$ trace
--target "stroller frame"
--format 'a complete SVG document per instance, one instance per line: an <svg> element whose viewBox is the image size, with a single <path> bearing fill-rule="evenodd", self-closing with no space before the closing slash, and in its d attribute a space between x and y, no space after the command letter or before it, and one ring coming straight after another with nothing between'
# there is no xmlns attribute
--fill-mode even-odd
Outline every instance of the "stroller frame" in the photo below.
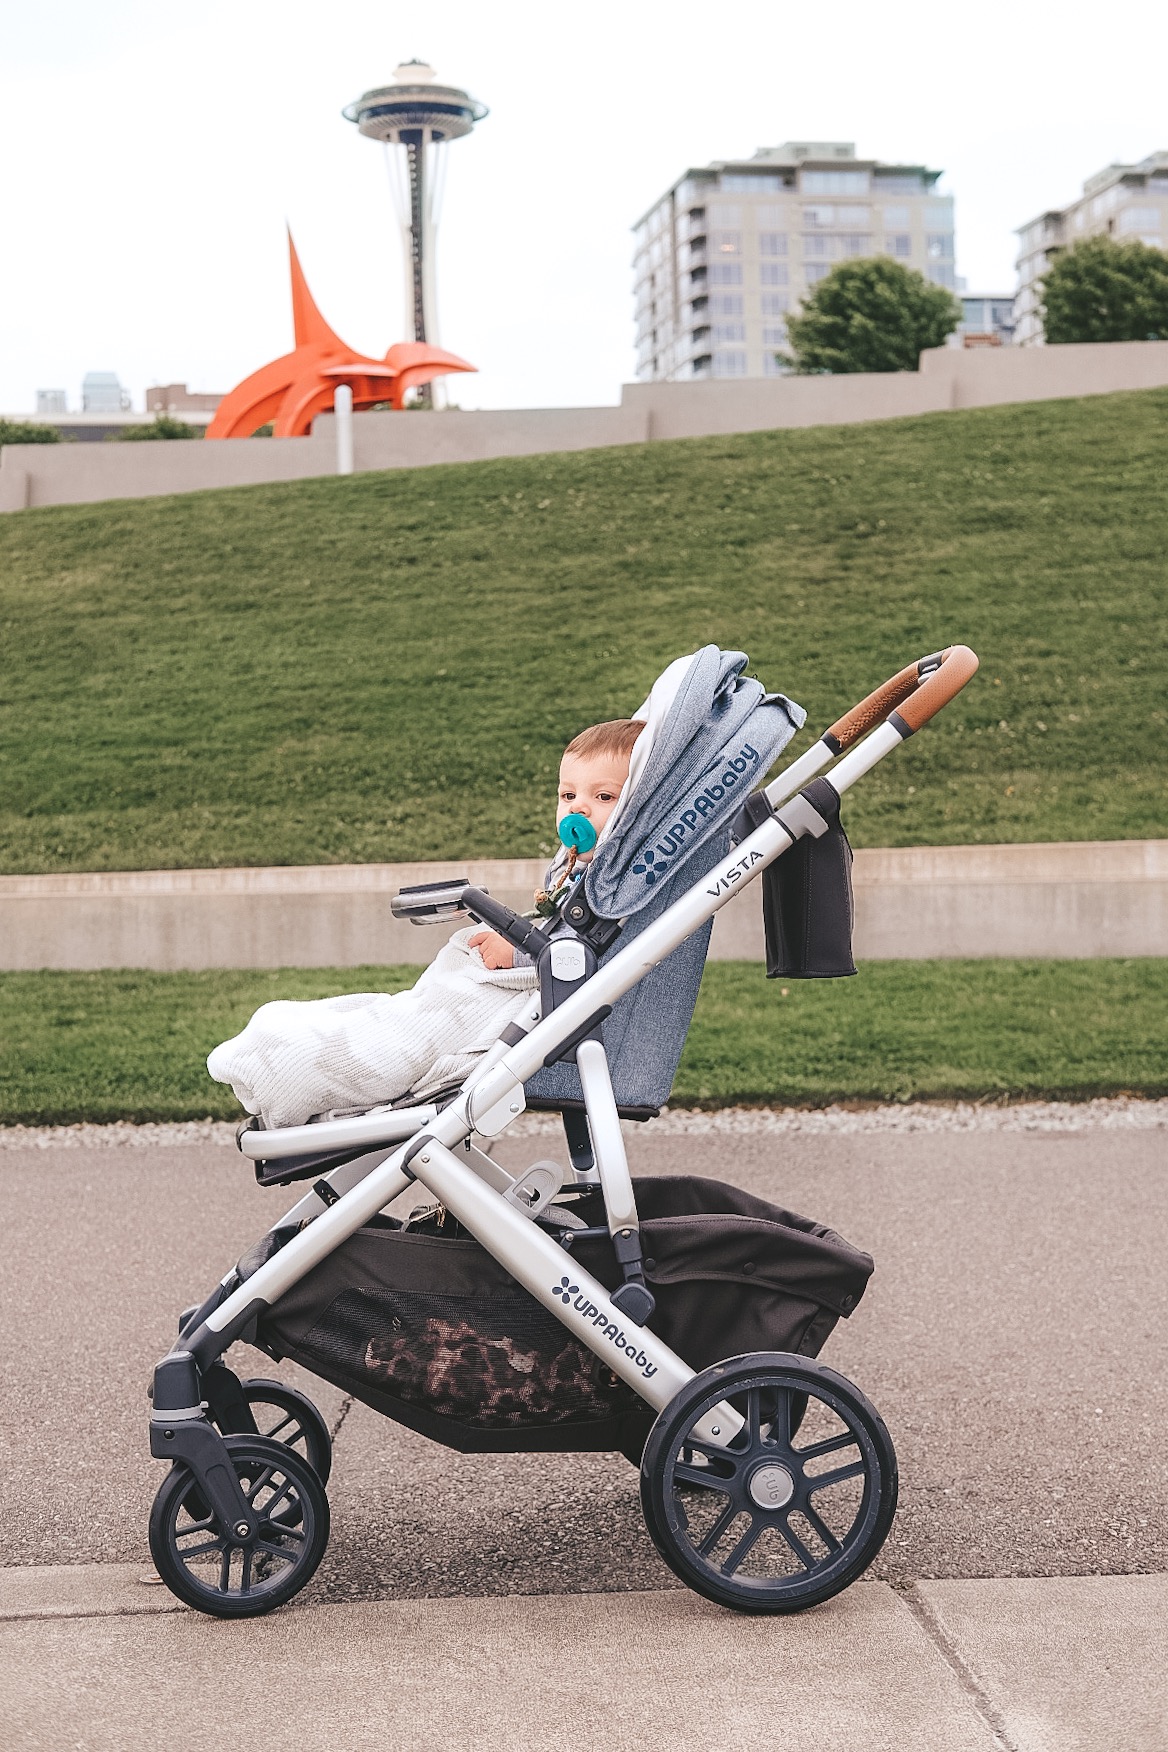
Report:
<svg viewBox="0 0 1168 1752"><path fill-rule="evenodd" d="M738 1442L749 1420L709 1379L717 1369L698 1374L645 1325L655 1304L642 1275L636 1203L600 1024L620 997L802 837L827 831L814 778L835 760L828 783L838 798L955 696L977 669L977 657L961 645L911 663L839 720L762 791L769 809L764 819L630 943L597 968L595 951L569 927L543 943L552 964L554 1007L544 1015L537 999L507 1030L449 1103L390 1108L273 1131L240 1128L241 1153L291 1177L300 1161L322 1166L321 1177L198 1307L183 1313L177 1342L155 1369L150 1424L151 1453L183 1468L187 1500L207 1511L205 1523L251 1549L277 1526L283 1546L307 1536L312 1518L305 1480L278 1474L281 1490L299 1505L298 1533L268 1507L266 1519L232 1450L243 1438L222 1435L208 1416L208 1379L233 1340L254 1339L258 1320L297 1282L417 1181L552 1315L665 1421L681 1399L692 1408L687 1441L714 1455ZM595 1166L574 1149L574 1185L599 1187L624 1284L610 1292L533 1219L561 1189L560 1173L545 1163L513 1178L472 1140L502 1134L525 1109L524 1085L539 1069L575 1052ZM429 916L468 912L530 947L532 926L480 891L456 887ZM228 1609L187 1597L203 1610L250 1616L291 1596L276 1592ZM277 1444L259 1437L260 1458ZM760 1602L754 1610L793 1610Z"/></svg>

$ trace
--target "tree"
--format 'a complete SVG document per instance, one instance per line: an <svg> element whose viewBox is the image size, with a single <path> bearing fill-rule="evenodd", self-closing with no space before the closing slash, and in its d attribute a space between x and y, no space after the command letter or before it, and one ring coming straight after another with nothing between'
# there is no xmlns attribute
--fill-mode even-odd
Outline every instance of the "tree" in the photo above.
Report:
<svg viewBox="0 0 1168 1752"><path fill-rule="evenodd" d="M1138 241L1117 244L1108 236L1087 239L1058 255L1043 281L1045 339L1051 344L1168 339L1168 254Z"/></svg>
<svg viewBox="0 0 1168 1752"><path fill-rule="evenodd" d="M796 370L799 374L916 371L921 350L942 345L961 319L961 307L951 293L889 258L875 257L841 263L818 284L788 326Z"/></svg>
<svg viewBox="0 0 1168 1752"><path fill-rule="evenodd" d="M150 425L128 426L110 436L115 441L171 440L202 438L204 428L191 425L161 412Z"/></svg>
<svg viewBox="0 0 1168 1752"><path fill-rule="evenodd" d="M57 443L62 442L62 435L57 428L32 422L14 421L0 417L0 447L6 444Z"/></svg>

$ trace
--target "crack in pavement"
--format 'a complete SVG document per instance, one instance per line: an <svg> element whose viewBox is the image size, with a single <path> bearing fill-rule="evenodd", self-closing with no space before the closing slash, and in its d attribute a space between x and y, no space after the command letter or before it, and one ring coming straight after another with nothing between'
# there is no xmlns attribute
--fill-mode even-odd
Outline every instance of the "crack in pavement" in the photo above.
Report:
<svg viewBox="0 0 1168 1752"><path fill-rule="evenodd" d="M993 1735L997 1752L1024 1752L1017 1741L1010 1735L1004 1718L983 1684L961 1655L934 1609L919 1593L915 1584L907 1588L895 1590L952 1672L980 1718Z"/></svg>

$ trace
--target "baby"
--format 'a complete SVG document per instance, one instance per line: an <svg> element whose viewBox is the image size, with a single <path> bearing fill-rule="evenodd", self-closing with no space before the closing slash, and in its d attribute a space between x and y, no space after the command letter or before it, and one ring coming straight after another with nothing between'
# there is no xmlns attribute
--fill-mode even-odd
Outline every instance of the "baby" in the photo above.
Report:
<svg viewBox="0 0 1168 1752"><path fill-rule="evenodd" d="M279 1000L261 1006L240 1034L216 1047L206 1062L212 1078L230 1085L247 1112L259 1115L266 1129L305 1123L316 1114L339 1109L365 1109L412 1093L420 1099L463 1080L505 1027L529 1002L538 980L530 958L495 931L472 927L455 933L412 989L395 994L365 993L301 1002ZM548 870L538 910L551 911L594 854L567 846L603 833L628 779L632 749L645 724L636 720L617 720L587 728L567 746L560 767L556 822L565 845ZM568 821L581 816L588 827Z"/></svg>

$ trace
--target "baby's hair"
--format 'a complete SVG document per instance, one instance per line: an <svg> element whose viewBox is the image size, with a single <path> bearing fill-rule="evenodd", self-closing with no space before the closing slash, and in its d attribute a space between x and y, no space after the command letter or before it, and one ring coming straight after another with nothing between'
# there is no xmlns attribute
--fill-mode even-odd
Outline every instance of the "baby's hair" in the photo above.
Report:
<svg viewBox="0 0 1168 1752"><path fill-rule="evenodd" d="M586 728L569 742L564 754L587 759L599 756L628 756L645 725L641 720L620 719L602 723Z"/></svg>

